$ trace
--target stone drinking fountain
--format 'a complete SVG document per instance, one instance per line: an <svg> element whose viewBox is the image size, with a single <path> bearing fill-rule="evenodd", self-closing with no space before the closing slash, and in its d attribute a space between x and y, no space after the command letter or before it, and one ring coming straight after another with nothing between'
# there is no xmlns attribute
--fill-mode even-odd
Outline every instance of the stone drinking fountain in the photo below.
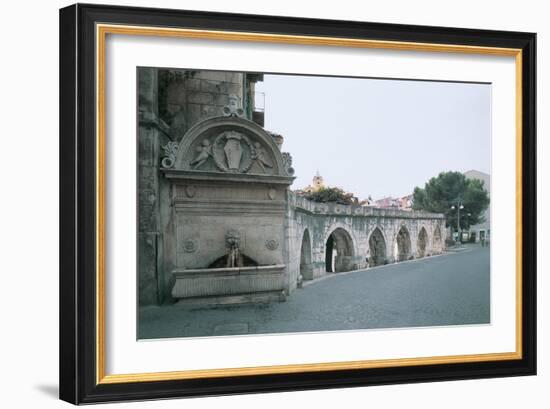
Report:
<svg viewBox="0 0 550 409"><path fill-rule="evenodd" d="M281 136L268 134L259 124L245 118L237 97L231 95L222 116L210 118L196 124L185 133L180 142L165 145L166 156L161 163L161 172L168 183L171 196L170 220L163 240L167 263L174 281L171 294L179 303L216 305L221 304L276 301L284 300L289 290L288 266L285 262L288 243L285 233L285 221L287 209L286 197L288 188L294 179L290 155L281 153Z"/></svg>
<svg viewBox="0 0 550 409"><path fill-rule="evenodd" d="M284 301L286 297L285 264L261 265L240 251L240 235L238 231L231 229L226 232L225 239L227 254L215 260L208 268L190 269L177 269L173 272L175 283L172 292L173 297L179 299L180 304L202 305L221 304L232 304L256 302Z"/></svg>

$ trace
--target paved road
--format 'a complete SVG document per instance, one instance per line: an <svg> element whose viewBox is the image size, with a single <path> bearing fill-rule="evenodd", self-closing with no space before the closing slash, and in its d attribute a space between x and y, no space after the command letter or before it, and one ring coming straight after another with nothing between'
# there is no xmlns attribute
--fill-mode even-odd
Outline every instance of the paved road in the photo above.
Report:
<svg viewBox="0 0 550 409"><path fill-rule="evenodd" d="M263 305L233 306L192 309L176 305L157 307L140 308L139 338L152 338L270 333L385 328L488 323L490 319L490 295L489 248L471 247L465 251L348 273L338 274L294 291L286 302Z"/></svg>

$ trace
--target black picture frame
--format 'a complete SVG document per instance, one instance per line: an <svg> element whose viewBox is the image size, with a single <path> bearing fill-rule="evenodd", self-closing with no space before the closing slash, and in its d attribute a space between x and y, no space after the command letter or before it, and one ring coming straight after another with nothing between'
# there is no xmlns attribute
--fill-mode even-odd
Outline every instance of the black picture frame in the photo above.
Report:
<svg viewBox="0 0 550 409"><path fill-rule="evenodd" d="M236 14L79 4L60 9L60 334L60 399L76 404L100 402L314 389L526 375L536 375L536 87L536 33L463 29ZM522 327L521 359L308 372L136 382L98 383L97 329L96 186L96 23L199 29L291 35L489 47L516 48L522 51L522 215L522 291L521 295Z"/></svg>

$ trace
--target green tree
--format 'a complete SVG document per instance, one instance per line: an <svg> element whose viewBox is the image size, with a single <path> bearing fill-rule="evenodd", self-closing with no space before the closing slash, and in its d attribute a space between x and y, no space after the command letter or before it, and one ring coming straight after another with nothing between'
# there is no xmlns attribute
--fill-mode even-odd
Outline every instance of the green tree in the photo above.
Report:
<svg viewBox="0 0 550 409"><path fill-rule="evenodd" d="M351 193L345 192L343 189L335 187L322 187L318 190L310 193L306 193L304 197L310 200L317 202L336 202L340 204L359 204L359 200Z"/></svg>
<svg viewBox="0 0 550 409"><path fill-rule="evenodd" d="M413 202L413 209L441 213L445 214L447 226L451 226L452 230L457 230L457 210L460 205L464 206L460 211L460 230L470 228L468 227L485 221L483 215L484 211L488 208L490 201L488 193L485 189L483 181L476 179L469 179L459 172L442 172L436 177L431 178L426 184L424 188L417 187L414 189Z"/></svg>

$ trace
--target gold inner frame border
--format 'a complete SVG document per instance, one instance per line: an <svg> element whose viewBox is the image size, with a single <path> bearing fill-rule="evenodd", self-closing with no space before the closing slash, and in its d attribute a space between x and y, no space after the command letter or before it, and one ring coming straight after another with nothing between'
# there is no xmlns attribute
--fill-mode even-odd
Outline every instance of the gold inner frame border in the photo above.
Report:
<svg viewBox="0 0 550 409"><path fill-rule="evenodd" d="M283 374L360 369L460 363L485 362L522 359L522 49L448 44L424 43L310 36L302 36L260 33L124 25L112 24L96 24L96 153L96 384L105 384L211 378L276 374ZM516 75L515 83L516 93L516 309L516 350L512 352L388 359L356 361L328 362L305 364L231 368L124 374L105 374L105 367L105 168L105 42L108 34L115 35L156 36L177 38L276 43L299 45L311 45L413 51L477 54L515 57Z"/></svg>

